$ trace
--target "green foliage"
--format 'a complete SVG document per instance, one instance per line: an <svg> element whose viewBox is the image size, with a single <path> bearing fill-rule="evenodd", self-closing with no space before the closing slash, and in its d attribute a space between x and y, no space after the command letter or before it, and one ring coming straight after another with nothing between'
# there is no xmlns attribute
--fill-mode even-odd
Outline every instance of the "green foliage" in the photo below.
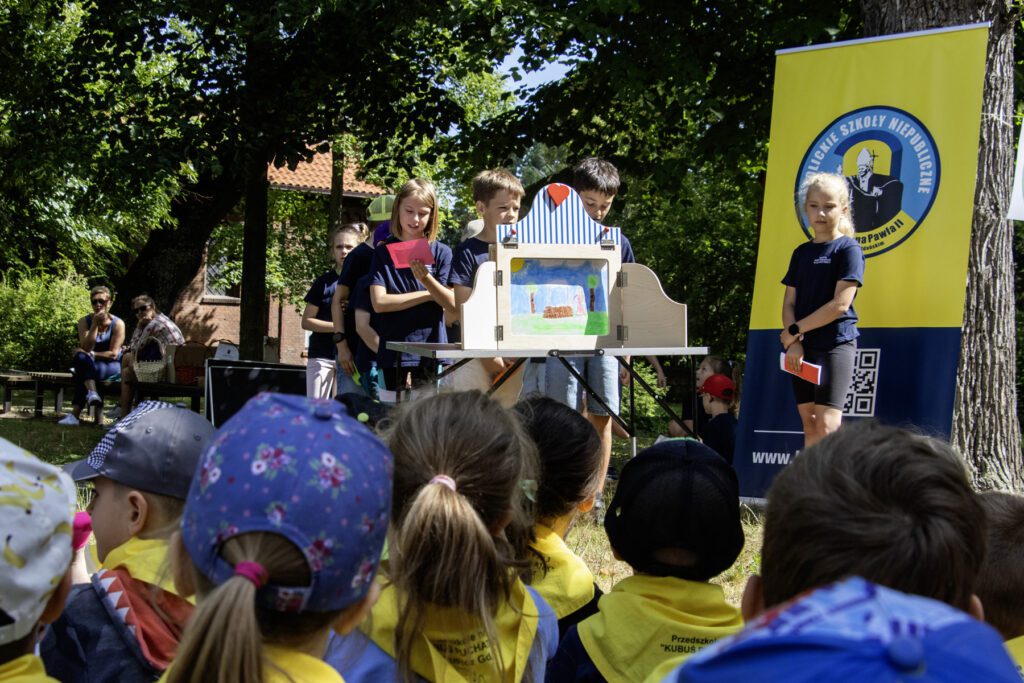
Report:
<svg viewBox="0 0 1024 683"><path fill-rule="evenodd" d="M623 212L613 222L621 224L632 242L638 261L656 271L667 295L688 305L689 344L710 346L713 353L730 358L741 358L745 352L757 248L758 229L756 208L763 193L761 185L752 179L737 183L730 171L708 164L689 173L684 181L671 188L659 185L652 179L631 180Z"/></svg>
<svg viewBox="0 0 1024 683"><path fill-rule="evenodd" d="M90 311L88 285L83 277L76 272L68 261L58 264L58 274L49 274L40 270L20 272L10 270L0 278L0 368L15 368L23 370L66 371L70 361L72 351L78 344L77 321Z"/></svg>
<svg viewBox="0 0 1024 683"><path fill-rule="evenodd" d="M635 407L636 431L645 434L659 434L666 431L669 418L652 397L637 384L634 391ZM664 398L669 389L657 387L657 379L654 371L644 358L634 358L633 363L634 370L653 388L658 396ZM628 421L630 407L629 387L625 383L622 388L622 395L619 414Z"/></svg>
<svg viewBox="0 0 1024 683"><path fill-rule="evenodd" d="M313 280L331 267L326 243L327 197L290 191L270 190L268 200L268 214L271 227L268 237L267 267L267 292L300 308L305 294ZM215 287L228 289L240 283L242 275L242 248L243 226L242 222L226 222L217 227L210 241L209 258L211 263L221 264L217 276L211 283Z"/></svg>
<svg viewBox="0 0 1024 683"><path fill-rule="evenodd" d="M60 258L71 258L82 271L110 276L121 272L126 256L141 246L151 229L170 215L170 201L183 174L175 166L147 173L124 149L125 137L147 138L157 127L149 112L148 98L139 91L168 74L171 66L162 57L139 58L115 80L109 76L109 69L81 70L79 55L90 48L89 21L94 8L89 3L55 0L13 0L0 6L0 28L9 47L1 50L4 76L0 81L0 154L6 161L0 168L0 267L53 267ZM112 58L110 46L93 45L98 53ZM122 125L127 136L113 130ZM139 109L137 118L128 112Z"/></svg>

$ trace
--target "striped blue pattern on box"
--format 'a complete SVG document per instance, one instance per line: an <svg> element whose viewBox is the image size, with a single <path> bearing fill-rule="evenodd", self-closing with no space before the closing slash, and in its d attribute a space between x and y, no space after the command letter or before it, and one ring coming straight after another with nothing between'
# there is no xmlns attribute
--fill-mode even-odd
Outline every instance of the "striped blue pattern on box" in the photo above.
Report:
<svg viewBox="0 0 1024 683"><path fill-rule="evenodd" d="M546 185L541 189L535 198L530 211L523 219L514 224L497 226L497 238L499 243L507 241L511 233L519 243L564 244L599 244L604 239L612 240L615 244L620 244L621 228L604 226L589 217L578 194L568 186L557 184L555 185L568 190L568 194L557 207Z"/></svg>

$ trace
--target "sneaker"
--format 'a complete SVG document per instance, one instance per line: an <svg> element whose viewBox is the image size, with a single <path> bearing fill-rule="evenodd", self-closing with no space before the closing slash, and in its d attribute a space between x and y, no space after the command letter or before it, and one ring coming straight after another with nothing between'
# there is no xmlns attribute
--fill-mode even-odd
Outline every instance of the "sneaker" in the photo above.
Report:
<svg viewBox="0 0 1024 683"><path fill-rule="evenodd" d="M102 405L102 399L97 392L93 391L88 391L86 397L86 401L89 406Z"/></svg>
<svg viewBox="0 0 1024 683"><path fill-rule="evenodd" d="M65 426L78 426L80 423L79 419L72 414L68 414L60 420L59 420L57 424Z"/></svg>
<svg viewBox="0 0 1024 683"><path fill-rule="evenodd" d="M115 405L115 406L108 410L103 413L108 419L116 420L121 417L121 410L119 406Z"/></svg>

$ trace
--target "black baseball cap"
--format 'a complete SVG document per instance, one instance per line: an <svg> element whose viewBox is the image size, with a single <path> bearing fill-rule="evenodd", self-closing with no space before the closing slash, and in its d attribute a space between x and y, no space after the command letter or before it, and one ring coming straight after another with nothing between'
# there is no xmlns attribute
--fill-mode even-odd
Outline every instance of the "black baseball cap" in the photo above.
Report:
<svg viewBox="0 0 1024 683"><path fill-rule="evenodd" d="M696 581L706 581L731 567L745 544L741 522L737 476L731 466L711 448L694 439L667 439L642 451L622 468L615 493L606 513L604 524L611 546L636 571L657 576L669 576Z"/></svg>
<svg viewBox="0 0 1024 683"><path fill-rule="evenodd" d="M76 482L89 480L102 476L131 488L181 499L186 498L203 449L215 430L207 420L192 411L162 401L143 401L130 413L114 425L85 460L69 464L65 468Z"/></svg>

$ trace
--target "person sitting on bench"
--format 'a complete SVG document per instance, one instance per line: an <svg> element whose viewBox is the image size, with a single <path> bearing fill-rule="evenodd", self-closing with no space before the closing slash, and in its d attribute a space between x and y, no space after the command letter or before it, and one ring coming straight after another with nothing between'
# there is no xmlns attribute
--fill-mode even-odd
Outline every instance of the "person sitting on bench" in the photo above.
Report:
<svg viewBox="0 0 1024 683"><path fill-rule="evenodd" d="M160 359L159 350L161 344L165 350L171 347L183 345L185 340L178 326L168 317L159 311L153 298L143 292L132 300L132 310L137 319L137 324L123 361L120 404L120 415L126 415L131 411L135 390L135 385L138 381L133 368L133 360L137 357L140 361ZM153 340L159 341L160 344L152 344Z"/></svg>
<svg viewBox="0 0 1024 683"><path fill-rule="evenodd" d="M97 390L96 382L116 377L121 370L120 358L122 345L125 338L125 325L123 321L109 312L112 297L109 289L104 286L96 286L89 292L93 313L80 319L77 324L79 344L73 356L74 393L71 412L57 423L67 426L78 426L81 410L86 406L102 406L102 399Z"/></svg>

